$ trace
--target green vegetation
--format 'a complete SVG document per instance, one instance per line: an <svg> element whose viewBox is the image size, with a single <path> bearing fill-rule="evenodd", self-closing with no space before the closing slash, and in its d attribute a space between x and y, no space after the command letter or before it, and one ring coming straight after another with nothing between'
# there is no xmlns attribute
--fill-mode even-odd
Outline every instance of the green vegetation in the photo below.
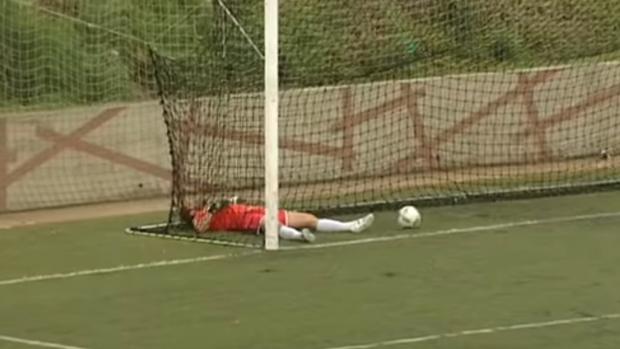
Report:
<svg viewBox="0 0 620 349"><path fill-rule="evenodd" d="M126 68L121 63L118 57L111 54L110 48L98 45L86 45L87 36L82 36L79 30L70 22L43 17L30 8L7 2L0 23L3 48L0 52L0 64L2 76L0 80L0 105L12 104L31 105L59 102L70 104L86 103L94 101L118 99L128 94L131 84Z"/></svg>
<svg viewBox="0 0 620 349"><path fill-rule="evenodd" d="M620 0L596 2L589 0L545 0L499 1L423 0L357 1L287 0L281 4L281 65L282 83L286 86L310 86L507 69L573 62L618 58L620 47ZM115 0L97 1L75 0L12 0L3 2L0 29L0 107L62 106L150 98L154 96L153 68L145 44L150 43L167 56L179 58L198 54L200 62L208 64L212 80L228 79L246 90L260 86L262 71L261 58L224 11L212 2L200 0ZM227 5L256 46L262 50L262 0L227 0ZM222 57L223 29L226 33L226 59L213 62L213 57Z"/></svg>
<svg viewBox="0 0 620 349"><path fill-rule="evenodd" d="M32 2L14 0L3 2L0 24L0 42L3 48L0 52L0 107L61 106L140 99L152 97L154 89L152 71L145 43L153 43L176 54L187 54L200 44L194 24L201 17L196 9L203 1L175 1L117 0L95 1L69 0L44 0Z"/></svg>

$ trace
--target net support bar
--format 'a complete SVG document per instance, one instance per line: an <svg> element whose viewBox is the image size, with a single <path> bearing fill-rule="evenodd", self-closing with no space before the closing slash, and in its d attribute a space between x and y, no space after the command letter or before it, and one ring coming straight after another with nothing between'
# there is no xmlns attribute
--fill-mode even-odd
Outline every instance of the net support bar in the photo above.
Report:
<svg viewBox="0 0 620 349"><path fill-rule="evenodd" d="M279 106L278 95L278 0L265 0L264 16L265 28L265 118L264 126L265 130L265 198L266 208L265 231L265 250L277 250L279 245L278 240L278 232L279 228L278 215L278 155L279 151L278 138L278 110Z"/></svg>

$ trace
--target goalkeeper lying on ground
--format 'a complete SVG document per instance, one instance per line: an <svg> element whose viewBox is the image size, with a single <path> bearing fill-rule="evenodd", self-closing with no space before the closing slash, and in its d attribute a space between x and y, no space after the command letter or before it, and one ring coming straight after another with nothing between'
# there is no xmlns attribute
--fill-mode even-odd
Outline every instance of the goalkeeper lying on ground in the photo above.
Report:
<svg viewBox="0 0 620 349"><path fill-rule="evenodd" d="M208 231L228 231L260 233L263 229L266 210L263 206L253 206L240 202L236 196L213 204L197 208L185 208L181 210L181 215L184 220L191 224L198 233L204 233ZM345 222L329 219L318 218L314 215L309 213L281 210L277 213L280 224L279 237L283 239L312 242L316 239L312 231L325 232L347 232L358 233L368 228L374 220L374 215L370 214L353 221Z"/></svg>

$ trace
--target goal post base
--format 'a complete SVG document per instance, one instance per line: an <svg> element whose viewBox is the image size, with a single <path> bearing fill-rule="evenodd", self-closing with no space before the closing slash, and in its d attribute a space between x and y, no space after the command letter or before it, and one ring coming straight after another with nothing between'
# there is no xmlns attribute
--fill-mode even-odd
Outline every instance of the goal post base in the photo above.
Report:
<svg viewBox="0 0 620 349"><path fill-rule="evenodd" d="M167 239L188 242L202 243L223 246L247 248L264 248L262 236L253 234L242 234L225 232L204 234L197 235L189 232L189 230L181 224L174 224L160 223L156 224L129 227L125 229L125 233L129 235Z"/></svg>

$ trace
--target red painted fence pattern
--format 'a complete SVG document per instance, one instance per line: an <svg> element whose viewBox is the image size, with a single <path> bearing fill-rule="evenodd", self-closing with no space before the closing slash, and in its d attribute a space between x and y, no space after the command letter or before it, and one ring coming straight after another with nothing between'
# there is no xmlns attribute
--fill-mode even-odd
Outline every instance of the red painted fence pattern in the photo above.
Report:
<svg viewBox="0 0 620 349"><path fill-rule="evenodd" d="M288 91L283 94L281 112L282 136L280 142L285 161L281 170L284 176L297 170L301 159L312 157L318 166L315 176L342 175L359 172L370 173L403 173L434 170L456 166L532 163L587 156L598 149L620 147L620 66L608 63L586 67L561 67L501 74L484 74L325 88L311 93L322 102L305 106L307 112L320 118L315 125L304 131L294 129L299 115L295 100L303 91ZM115 200L125 200L168 195L171 180L167 138L158 102L141 103L27 113L5 113L0 119L0 211L17 210ZM263 139L260 129L225 129L204 125L196 130L199 136L222 140L236 146L234 156L246 151L260 156ZM391 145L372 148L370 138L392 140Z"/></svg>

